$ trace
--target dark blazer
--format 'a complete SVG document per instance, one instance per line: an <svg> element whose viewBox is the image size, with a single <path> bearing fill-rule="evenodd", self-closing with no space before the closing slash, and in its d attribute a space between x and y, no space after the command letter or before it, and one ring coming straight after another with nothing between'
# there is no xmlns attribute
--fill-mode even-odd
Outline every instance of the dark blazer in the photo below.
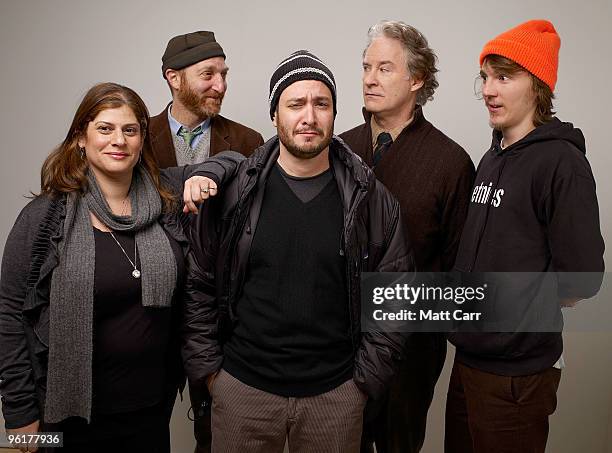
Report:
<svg viewBox="0 0 612 453"><path fill-rule="evenodd" d="M222 151L229 150L236 151L248 157L253 151L264 143L263 138L257 131L219 115L211 119L211 132L210 157ZM174 146L168 121L168 110L170 104L160 114L151 118L149 130L151 137L152 150L160 168L175 167L177 164Z"/></svg>

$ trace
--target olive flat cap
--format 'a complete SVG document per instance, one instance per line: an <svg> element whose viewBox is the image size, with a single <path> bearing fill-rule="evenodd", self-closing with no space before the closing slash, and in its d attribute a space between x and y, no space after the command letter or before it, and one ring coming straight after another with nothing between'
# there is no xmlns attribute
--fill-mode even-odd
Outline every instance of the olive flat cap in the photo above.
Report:
<svg viewBox="0 0 612 453"><path fill-rule="evenodd" d="M162 57L162 73L165 78L165 71L168 69L181 69L203 60L215 57L225 57L222 47L217 43L213 32L207 31L198 31L171 38Z"/></svg>

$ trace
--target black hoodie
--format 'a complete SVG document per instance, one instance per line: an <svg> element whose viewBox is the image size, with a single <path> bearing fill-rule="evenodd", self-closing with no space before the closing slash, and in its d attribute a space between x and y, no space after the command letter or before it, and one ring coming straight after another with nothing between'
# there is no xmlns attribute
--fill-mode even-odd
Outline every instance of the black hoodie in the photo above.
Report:
<svg viewBox="0 0 612 453"><path fill-rule="evenodd" d="M519 141L502 150L500 145L501 133L494 130L491 147L480 162L455 265L456 270L467 272L588 272L584 278L577 279L559 274L557 292L559 298L588 298L596 294L600 288L604 267L603 258L604 244L599 225L599 213L594 179L587 158L583 133L571 124L555 119L535 129ZM562 353L561 333L522 333L476 334L458 333L450 335L450 340L457 348L457 359L467 365L492 373L506 375L522 375L535 373L552 366ZM536 299L537 293L525 287L518 290L523 304Z"/></svg>

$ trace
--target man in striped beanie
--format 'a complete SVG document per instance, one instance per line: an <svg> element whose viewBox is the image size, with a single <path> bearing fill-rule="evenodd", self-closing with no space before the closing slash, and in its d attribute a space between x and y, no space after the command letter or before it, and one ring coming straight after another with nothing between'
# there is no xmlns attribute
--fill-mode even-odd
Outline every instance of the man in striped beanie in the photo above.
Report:
<svg viewBox="0 0 612 453"><path fill-rule="evenodd" d="M330 144L333 131L334 118L337 112L336 105L336 87L333 74L321 60L306 50L301 50L293 53L279 64L271 78L269 99L270 107L270 115L277 130L281 146L294 156L300 158L314 158ZM286 110L289 115L299 106L304 105L308 97L319 96L315 107L317 111L321 111L324 103L328 114L329 112L334 115L325 115L325 121L318 121L316 126L298 127L298 133L293 134L288 128L294 126L284 121L279 124L278 118L279 102L284 91L290 87L291 95L286 95L285 99L290 98L290 108ZM300 133L300 129L310 129L315 128L318 134ZM293 96L295 91L304 97L296 102Z"/></svg>
<svg viewBox="0 0 612 453"><path fill-rule="evenodd" d="M208 391L212 399L212 451L231 453L282 452L287 441L290 452L359 452L364 408L368 397L379 398L386 390L396 370L405 338L397 332L362 332L359 315L361 311L360 288L361 272L401 272L413 270L413 257L404 233L398 203L374 176L367 166L340 140L332 136L336 111L336 85L332 72L319 58L307 51L295 52L281 62L270 80L270 115L278 133L246 159L236 156L237 167L215 171L224 166L223 160L212 157L209 177L222 189L216 197L202 204L194 226L187 291L183 354L190 387Z"/></svg>
<svg viewBox="0 0 612 453"><path fill-rule="evenodd" d="M334 117L337 112L336 105L336 87L334 78L332 73L322 61L311 53L305 50L301 50L293 53L278 65L270 80L270 92L269 96L270 110L270 115L273 120L281 93L290 85L301 80L317 80L322 82L329 88L333 103L333 109Z"/></svg>

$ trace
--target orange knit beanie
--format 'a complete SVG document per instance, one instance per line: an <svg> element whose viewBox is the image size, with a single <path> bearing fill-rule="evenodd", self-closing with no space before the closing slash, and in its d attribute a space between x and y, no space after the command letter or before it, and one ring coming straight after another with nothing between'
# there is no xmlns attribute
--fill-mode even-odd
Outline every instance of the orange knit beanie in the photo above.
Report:
<svg viewBox="0 0 612 453"><path fill-rule="evenodd" d="M548 85L553 93L556 85L558 65L558 56L560 45L560 39L552 23L546 20L530 20L515 27L501 34L486 44L481 52L479 61L481 67L485 56L492 54L496 54L514 61Z"/></svg>

